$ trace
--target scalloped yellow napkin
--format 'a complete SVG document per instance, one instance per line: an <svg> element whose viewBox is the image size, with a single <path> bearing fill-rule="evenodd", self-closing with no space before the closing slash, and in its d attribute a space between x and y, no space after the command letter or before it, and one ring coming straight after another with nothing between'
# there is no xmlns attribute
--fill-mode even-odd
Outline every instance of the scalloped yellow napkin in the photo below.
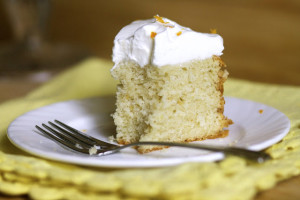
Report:
<svg viewBox="0 0 300 200"><path fill-rule="evenodd" d="M116 83L111 77L109 70L112 66L111 62L104 60L93 58L85 61L56 77L41 87L24 97L3 103L0 107L0 192L9 195L28 195L33 199L86 199L163 199L210 200L217 199L228 200L239 199L243 200L252 199L257 192L271 188L278 182L293 176L300 174L300 87L284 86L263 84L231 79L226 82L225 89L225 95L248 99L260 102L276 108L285 113L291 121L291 129L287 136L280 142L267 149L268 153L272 154L273 159L263 164L250 163L239 157L229 157L220 162L200 163L188 163L173 167L146 169L123 169L115 170L87 168L49 161L26 154L12 145L7 138L5 131L10 122L18 116L28 111L51 103L73 99L86 98L94 96L114 94Z"/></svg>

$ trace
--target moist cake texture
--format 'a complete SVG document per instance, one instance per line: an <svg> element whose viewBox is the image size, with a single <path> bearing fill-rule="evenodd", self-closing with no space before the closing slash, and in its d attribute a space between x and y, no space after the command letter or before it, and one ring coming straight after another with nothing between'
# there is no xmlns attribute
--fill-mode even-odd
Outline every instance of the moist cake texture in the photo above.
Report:
<svg viewBox="0 0 300 200"><path fill-rule="evenodd" d="M120 82L117 88L116 99L116 110L113 116L117 131L116 139L119 144L126 144L139 141L158 141L187 142L227 136L228 131L223 129L233 122L223 115L224 108L223 85L228 75L225 63L218 57L222 54L223 43L220 47L220 37L222 42L222 38L216 34L199 34L168 19L155 16L155 19L138 21L123 28L116 37L113 55L115 65L111 71L112 76ZM160 146L149 146L137 147L140 154L164 148ZM194 57L184 56L190 48L199 52ZM164 46L160 39L154 40L162 35ZM206 48L197 46L200 41ZM172 49L174 42L176 47L184 49ZM180 58L175 56L181 54L185 54ZM140 50L134 54L135 48ZM139 37L139 41L132 42ZM170 56L169 62L166 57ZM181 42L180 37L184 37Z"/></svg>

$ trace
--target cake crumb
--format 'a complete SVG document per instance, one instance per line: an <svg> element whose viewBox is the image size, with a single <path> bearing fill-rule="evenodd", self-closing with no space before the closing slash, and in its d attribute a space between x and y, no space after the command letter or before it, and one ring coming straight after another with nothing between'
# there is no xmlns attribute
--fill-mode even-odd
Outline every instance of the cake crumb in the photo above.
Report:
<svg viewBox="0 0 300 200"><path fill-rule="evenodd" d="M87 132L87 129L83 129L80 131L84 132Z"/></svg>
<svg viewBox="0 0 300 200"><path fill-rule="evenodd" d="M113 143L117 141L115 137L112 135L108 137L109 142Z"/></svg>
<svg viewBox="0 0 300 200"><path fill-rule="evenodd" d="M157 34L156 32L151 32L150 38L151 36L152 40Z"/></svg>
<svg viewBox="0 0 300 200"><path fill-rule="evenodd" d="M176 35L179 36L182 34L182 31L179 31L179 33L178 31Z"/></svg>
<svg viewBox="0 0 300 200"><path fill-rule="evenodd" d="M265 111L262 109L260 109L259 112L261 114Z"/></svg>
<svg viewBox="0 0 300 200"><path fill-rule="evenodd" d="M90 155L94 155L97 154L97 146L94 145L94 146L89 149L89 153ZM99 147L98 146L98 148L99 148Z"/></svg>

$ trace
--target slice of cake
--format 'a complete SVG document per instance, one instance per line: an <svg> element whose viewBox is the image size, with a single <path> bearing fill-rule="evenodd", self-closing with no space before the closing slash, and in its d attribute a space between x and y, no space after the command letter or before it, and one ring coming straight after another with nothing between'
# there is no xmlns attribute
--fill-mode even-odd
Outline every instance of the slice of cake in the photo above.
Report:
<svg viewBox="0 0 300 200"><path fill-rule="evenodd" d="M117 89L117 94L116 110L113 116L117 131L116 139L119 144L126 144L139 141L158 141L187 142L227 136L228 132L223 129L233 122L223 115L224 108L223 85L228 75L225 64L219 57L224 49L222 38L216 34L207 34L195 32L168 19L156 16L152 19L136 21L125 27L118 33L114 41L113 56L114 66L111 71L112 76L120 82ZM164 148L160 146L140 146L137 151L144 153Z"/></svg>

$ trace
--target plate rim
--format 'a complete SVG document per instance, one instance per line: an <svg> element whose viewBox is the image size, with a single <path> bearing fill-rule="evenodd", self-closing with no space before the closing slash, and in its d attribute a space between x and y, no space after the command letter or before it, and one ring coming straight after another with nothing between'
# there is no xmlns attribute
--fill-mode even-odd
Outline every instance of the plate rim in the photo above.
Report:
<svg viewBox="0 0 300 200"><path fill-rule="evenodd" d="M114 164L114 161L104 162L100 164L91 162L87 163L83 163L72 159L69 155L65 155L62 157L57 157L55 152L45 153L40 154L40 150L37 152L30 150L19 144L11 137L13 126L21 119L32 113L38 112L40 110L60 104L81 103L84 101L88 101L100 99L109 99L114 96L101 96L99 97L95 97L79 99L75 99L64 101L62 101L46 105L29 111L17 117L11 122L6 130L6 134L9 140L13 145L22 150L30 154L41 158L67 163L74 164L82 166L101 167L118 168L140 168L159 167L163 167L172 166L189 162L199 162L199 161L193 159L193 157L190 159L186 159L186 161L180 161L180 159L171 159L171 162L166 162L159 164L154 164L150 165L146 163L141 162L140 164ZM291 124L289 118L282 112L275 108L265 104L258 102L246 99L228 96L225 96L225 101L232 99L245 102L249 102L263 106L274 110L283 117L285 118L287 124L285 130L281 134L277 134L271 141L261 143L248 148L252 150L261 150L266 148L280 141L284 136L288 134ZM224 154L222 153L215 152L208 154L208 158L207 158L200 162L209 162L214 161L220 160L224 158ZM70 157L66 160L65 156ZM33 132L33 126L32 129Z"/></svg>

